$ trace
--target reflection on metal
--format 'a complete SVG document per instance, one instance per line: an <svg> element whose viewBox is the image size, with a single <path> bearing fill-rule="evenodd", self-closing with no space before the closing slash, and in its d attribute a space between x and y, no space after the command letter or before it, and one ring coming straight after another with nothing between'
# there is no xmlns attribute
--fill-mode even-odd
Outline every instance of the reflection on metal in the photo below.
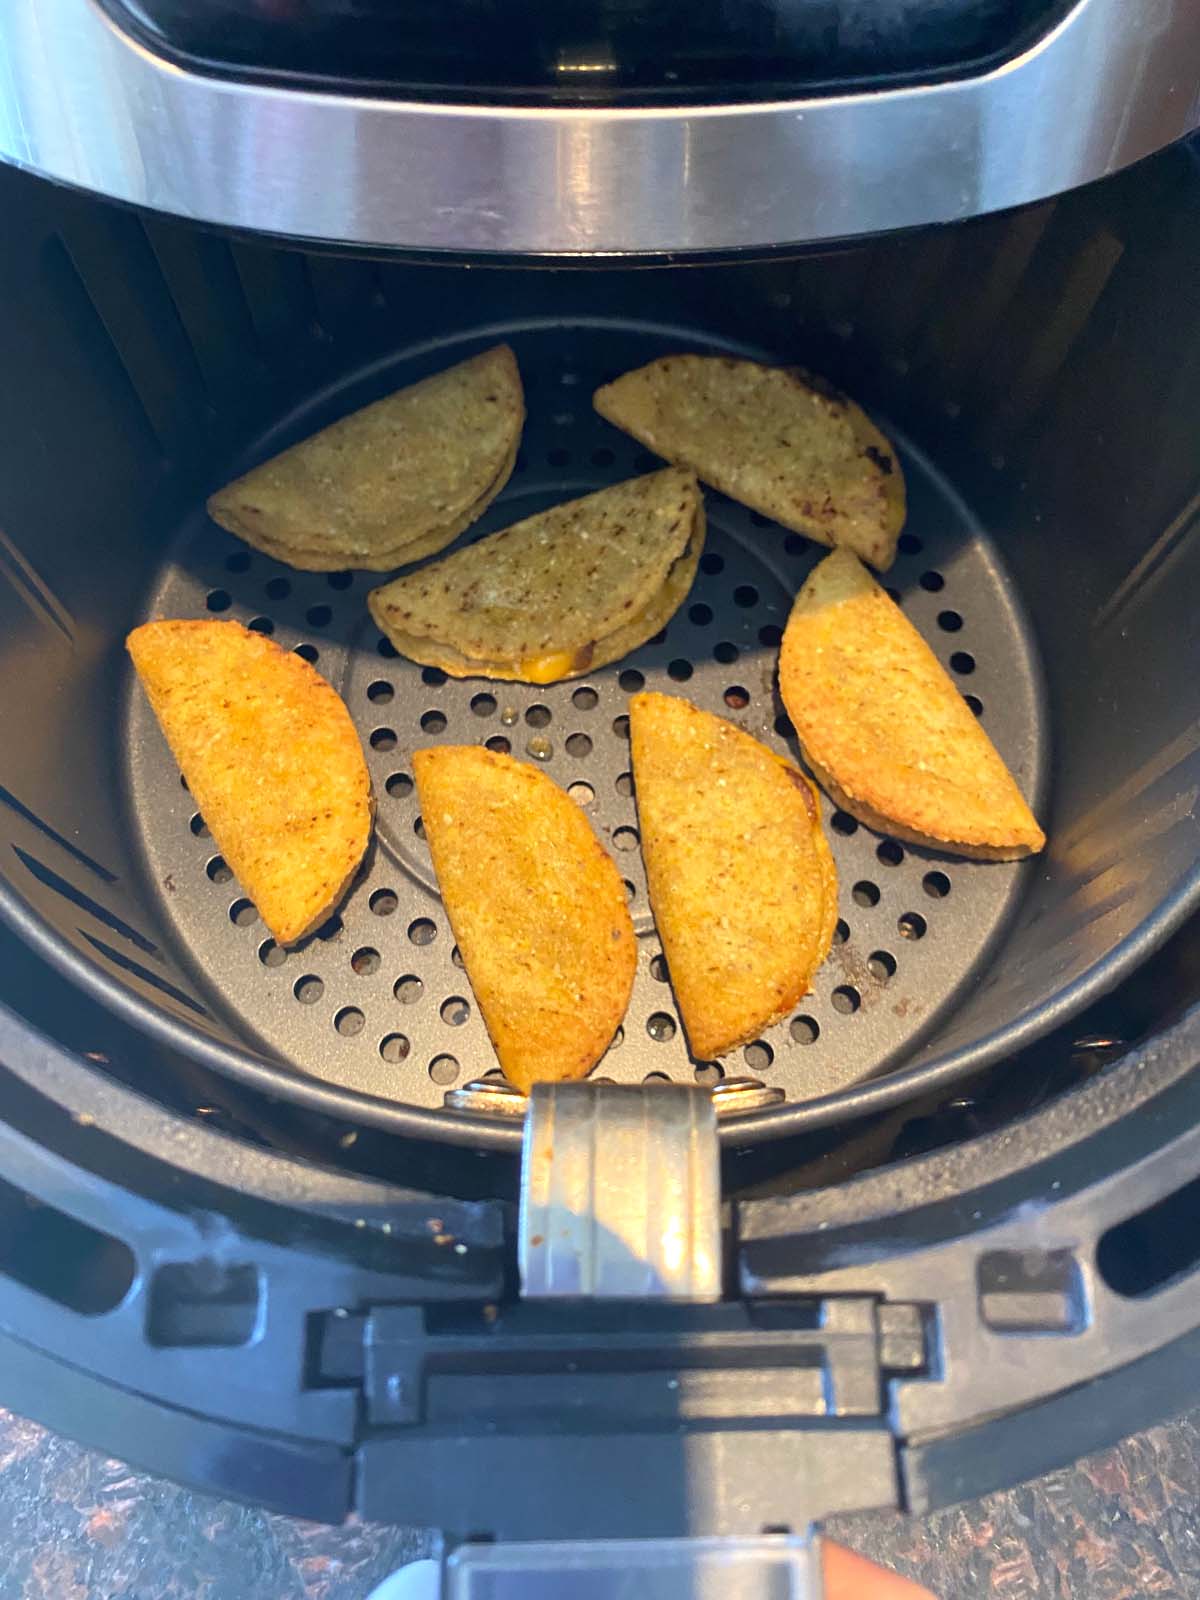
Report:
<svg viewBox="0 0 1200 1600"><path fill-rule="evenodd" d="M469 1082L446 1093L444 1102L447 1109L479 1115L499 1115L509 1117L523 1117L527 1108L527 1098L523 1093L503 1080L482 1079Z"/></svg>
<svg viewBox="0 0 1200 1600"><path fill-rule="evenodd" d="M716 1120L711 1097L698 1089L669 1084L639 1087L582 1083L536 1084L530 1099L523 1150L518 1255L523 1294L529 1298L656 1299L716 1301L721 1293L720 1185Z"/></svg>
<svg viewBox="0 0 1200 1600"><path fill-rule="evenodd" d="M419 250L550 255L703 252L820 241L967 217L1043 198L1125 166L1189 131L1200 121L1200 37L1193 0L1078 0L1058 26L1021 55L988 73L910 87L764 103L623 107L416 102L253 83L179 70L121 34L94 0L3 0L0 11L0 159L121 200L229 227L286 236ZM564 60L565 77L604 82L602 55Z"/></svg>
<svg viewBox="0 0 1200 1600"><path fill-rule="evenodd" d="M768 1086L753 1077L739 1077L727 1079L713 1087L711 1092L717 1117L722 1120L764 1109L782 1102L785 1097L782 1087Z"/></svg>
<svg viewBox="0 0 1200 1600"><path fill-rule="evenodd" d="M447 1091L444 1102L447 1109L485 1116L524 1117L528 1105L527 1096L504 1080L484 1078ZM784 1090L777 1086L768 1086L752 1076L727 1079L713 1087L710 1092L717 1117L724 1120L782 1103L785 1098Z"/></svg>

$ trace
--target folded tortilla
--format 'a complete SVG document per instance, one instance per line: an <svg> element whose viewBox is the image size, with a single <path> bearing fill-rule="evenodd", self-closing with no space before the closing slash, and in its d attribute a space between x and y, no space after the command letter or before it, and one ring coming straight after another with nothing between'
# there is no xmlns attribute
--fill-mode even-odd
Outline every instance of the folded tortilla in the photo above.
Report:
<svg viewBox="0 0 1200 1600"><path fill-rule="evenodd" d="M619 484L537 514L370 593L367 603L378 626L402 655L460 678L474 676L546 684L584 673L623 657L658 632L683 602L693 582L704 539L704 501L691 471L669 469Z"/></svg>
<svg viewBox="0 0 1200 1600"><path fill-rule="evenodd" d="M414 751L413 766L425 829L444 903L474 993L504 1074L526 1093L535 1082L584 1078L608 1047L629 1003L637 961L636 939L621 878L578 805L543 772L513 758L471 746L444 746Z"/></svg>
<svg viewBox="0 0 1200 1600"><path fill-rule="evenodd" d="M780 692L810 767L837 805L873 828L905 840L983 859L1012 859L1042 850L1046 839L1008 768L933 651L907 617L849 551L837 551L816 566L797 597L783 637L779 668Z"/></svg>
<svg viewBox="0 0 1200 1600"><path fill-rule="evenodd" d="M801 772L744 731L678 697L643 692L630 700L630 730L639 822L651 905L692 1056L708 1061L750 1041L799 1002L830 949L837 917L837 873L821 824L818 792Z"/></svg>
<svg viewBox="0 0 1200 1600"><path fill-rule="evenodd" d="M214 494L207 503L210 516L224 528L276 559L302 570L327 571L354 567L383 572L439 552L478 517L506 483L514 465L525 414L520 375L511 349L502 344L355 412L274 457Z"/></svg>
<svg viewBox="0 0 1200 1600"><path fill-rule="evenodd" d="M798 370L721 357L681 355L663 358L624 375L595 392L596 411L668 461L693 469L704 482L790 529L825 545L849 547L879 570L890 567L905 516L905 485L894 447L858 406L820 379Z"/></svg>

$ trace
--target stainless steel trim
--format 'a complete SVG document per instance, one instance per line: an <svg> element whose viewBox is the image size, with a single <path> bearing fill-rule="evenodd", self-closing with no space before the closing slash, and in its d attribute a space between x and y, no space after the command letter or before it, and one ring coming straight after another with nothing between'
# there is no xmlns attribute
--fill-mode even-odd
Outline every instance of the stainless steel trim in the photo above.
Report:
<svg viewBox="0 0 1200 1600"><path fill-rule="evenodd" d="M716 1119L711 1097L700 1090L669 1084L653 1087L575 1083L537 1084L532 1091L523 1149L518 1254L523 1294L528 1298L667 1299L715 1302L721 1291L720 1183Z"/></svg>
<svg viewBox="0 0 1200 1600"><path fill-rule="evenodd" d="M138 205L236 229L421 251L554 255L682 253L739 250L832 239L961 218L1043 198L1128 165L1200 124L1200 37L1195 0L1080 0L1056 28L1027 52L984 76L869 94L762 104L667 108L534 108L410 103L251 84L185 72L150 53L113 26L92 0L4 0L0 8L0 158L70 184Z"/></svg>
<svg viewBox="0 0 1200 1600"><path fill-rule="evenodd" d="M479 1079L448 1090L443 1098L446 1109L482 1116L524 1117L528 1105L527 1096L511 1085L499 1079ZM765 1109L783 1102L786 1097L783 1088L767 1085L752 1076L724 1079L709 1090L716 1115L722 1121Z"/></svg>

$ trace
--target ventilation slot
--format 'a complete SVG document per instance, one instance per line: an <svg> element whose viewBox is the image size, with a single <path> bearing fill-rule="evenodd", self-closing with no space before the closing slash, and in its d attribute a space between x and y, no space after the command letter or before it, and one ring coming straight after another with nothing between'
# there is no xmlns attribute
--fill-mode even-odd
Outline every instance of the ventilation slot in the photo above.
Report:
<svg viewBox="0 0 1200 1600"><path fill-rule="evenodd" d="M0 1180L0 1272L31 1290L87 1317L109 1312L121 1303L135 1280L135 1258L126 1244Z"/></svg>
<svg viewBox="0 0 1200 1600"><path fill-rule="evenodd" d="M1124 1298L1142 1298L1156 1293L1200 1264L1200 1178L1163 1200L1108 1230L1101 1238L1097 1250L1097 1266L1105 1285Z"/></svg>

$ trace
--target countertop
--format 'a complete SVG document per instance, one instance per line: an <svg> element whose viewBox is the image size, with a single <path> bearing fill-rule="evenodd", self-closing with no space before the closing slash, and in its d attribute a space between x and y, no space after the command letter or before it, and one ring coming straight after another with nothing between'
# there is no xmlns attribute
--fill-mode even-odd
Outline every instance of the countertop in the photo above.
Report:
<svg viewBox="0 0 1200 1600"><path fill-rule="evenodd" d="M336 1529L257 1512L150 1477L0 1410L0 1600L363 1600L376 1582L421 1551L409 1532L356 1523ZM1200 1420L1199 1409L1025 1486L915 1522L891 1516L843 1519L836 1528L841 1541L927 1585L943 1600L1195 1600L1200 1593Z"/></svg>

